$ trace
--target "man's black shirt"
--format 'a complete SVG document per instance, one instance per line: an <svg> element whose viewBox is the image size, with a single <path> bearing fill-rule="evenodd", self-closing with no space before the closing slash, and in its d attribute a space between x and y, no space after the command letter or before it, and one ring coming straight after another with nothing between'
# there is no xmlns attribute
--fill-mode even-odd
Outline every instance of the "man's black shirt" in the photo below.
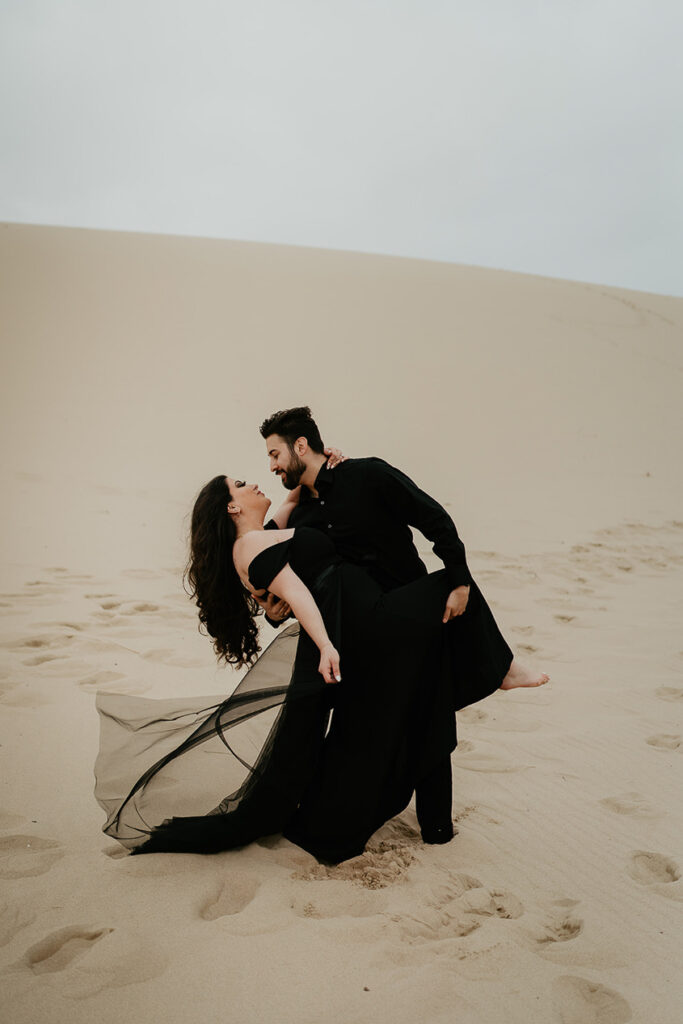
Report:
<svg viewBox="0 0 683 1024"><path fill-rule="evenodd" d="M290 516L288 527L310 526L324 531L334 543L342 559L363 566L386 591L415 580L427 572L414 544L410 526L416 527L432 543L435 554L443 561L453 588L471 583L471 577L466 563L465 550L452 519L441 505L423 491L406 475L379 458L348 459L330 471L324 464L315 481L317 499L307 487L302 488L299 503ZM272 529L276 525L271 522L266 525Z"/></svg>

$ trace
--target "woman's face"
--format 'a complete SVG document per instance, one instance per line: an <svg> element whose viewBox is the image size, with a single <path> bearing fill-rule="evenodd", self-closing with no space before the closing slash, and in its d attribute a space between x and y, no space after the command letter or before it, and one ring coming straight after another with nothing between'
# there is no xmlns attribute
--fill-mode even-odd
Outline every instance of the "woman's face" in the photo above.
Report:
<svg viewBox="0 0 683 1024"><path fill-rule="evenodd" d="M256 511L265 513L271 502L258 487L258 485L245 483L243 480L235 479L226 476L226 482L229 493L229 501L235 504L244 512Z"/></svg>

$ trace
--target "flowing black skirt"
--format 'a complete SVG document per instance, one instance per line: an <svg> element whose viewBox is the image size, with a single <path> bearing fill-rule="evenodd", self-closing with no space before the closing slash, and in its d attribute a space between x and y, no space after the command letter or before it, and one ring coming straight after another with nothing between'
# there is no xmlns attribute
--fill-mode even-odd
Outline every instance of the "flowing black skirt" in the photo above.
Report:
<svg viewBox="0 0 683 1024"><path fill-rule="evenodd" d="M108 816L103 831L134 852L215 852L244 845L261 836L281 833L322 860L337 862L361 853L372 833L407 805L417 784L456 746L455 711L493 693L508 671L512 656L479 589L473 583L466 613L444 627L441 618L450 586L443 570L385 594L360 568L341 564L325 574L314 594L341 657L342 683L326 685L317 671L319 652L297 624L283 628L227 699L154 700L108 693L98 693L97 706L101 721L101 744L95 767L95 795Z"/></svg>

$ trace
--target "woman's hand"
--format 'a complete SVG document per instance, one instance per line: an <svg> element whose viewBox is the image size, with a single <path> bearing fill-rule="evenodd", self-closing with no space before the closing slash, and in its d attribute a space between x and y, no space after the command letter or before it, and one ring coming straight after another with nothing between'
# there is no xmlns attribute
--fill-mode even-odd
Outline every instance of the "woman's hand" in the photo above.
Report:
<svg viewBox="0 0 683 1024"><path fill-rule="evenodd" d="M466 609L469 597L470 589L468 585L464 585L452 590L448 597L442 621L445 623L458 616L462 615Z"/></svg>
<svg viewBox="0 0 683 1024"><path fill-rule="evenodd" d="M326 468L330 469L334 468L341 463L347 460L348 457L344 456L339 448L331 447L324 447L324 453L328 460L326 464Z"/></svg>
<svg viewBox="0 0 683 1024"><path fill-rule="evenodd" d="M319 669L326 683L333 683L341 681L339 654L330 641L321 647L321 653Z"/></svg>

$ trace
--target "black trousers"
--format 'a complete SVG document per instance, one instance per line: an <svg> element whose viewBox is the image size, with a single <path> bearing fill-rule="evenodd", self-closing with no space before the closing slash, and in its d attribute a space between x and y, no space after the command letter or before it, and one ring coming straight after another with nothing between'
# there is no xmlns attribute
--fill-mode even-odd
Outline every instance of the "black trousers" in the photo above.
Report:
<svg viewBox="0 0 683 1024"><path fill-rule="evenodd" d="M452 822L452 772L450 756L446 756L439 761L437 765L418 785L415 792L416 800L416 811L419 825L422 830L446 826Z"/></svg>

